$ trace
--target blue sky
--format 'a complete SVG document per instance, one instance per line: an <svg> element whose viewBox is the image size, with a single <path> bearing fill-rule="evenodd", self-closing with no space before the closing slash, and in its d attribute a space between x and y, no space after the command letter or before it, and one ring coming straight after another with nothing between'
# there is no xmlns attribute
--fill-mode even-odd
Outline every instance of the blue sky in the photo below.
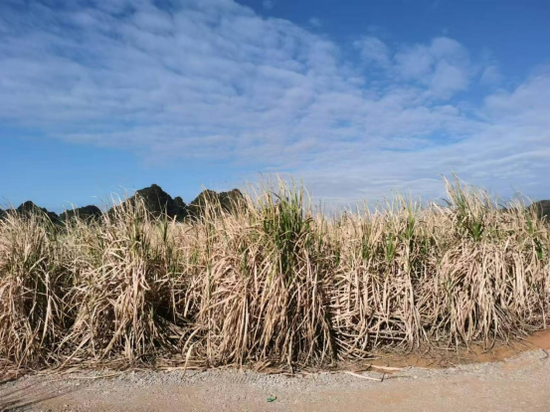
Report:
<svg viewBox="0 0 550 413"><path fill-rule="evenodd" d="M444 195L440 175L455 172L463 179L506 197L518 190L535 199L550 198L550 181L547 177L550 154L550 7L549 1L395 1L191 0L29 1L3 0L0 4L0 198L15 205L28 199L57 212L71 203L79 205L98 203L112 192L137 189L155 183L188 202L204 187L223 190L276 173L302 179L315 196L329 202L352 202L378 199L396 190L431 197Z"/></svg>

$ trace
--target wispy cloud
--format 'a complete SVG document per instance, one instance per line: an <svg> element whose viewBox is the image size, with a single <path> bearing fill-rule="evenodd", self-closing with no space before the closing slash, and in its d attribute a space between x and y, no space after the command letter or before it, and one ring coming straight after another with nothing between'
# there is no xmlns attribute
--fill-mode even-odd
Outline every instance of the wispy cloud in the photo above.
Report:
<svg viewBox="0 0 550 413"><path fill-rule="evenodd" d="M536 184L540 191L550 191L550 185L543 174L550 157L549 149L550 73L542 71L512 88L493 90L499 66L476 61L468 50L456 40L439 36L422 44L387 44L377 37L361 37L353 43L357 59L347 59L343 47L284 19L263 18L233 1L187 0L174 3L166 10L147 0L99 2L96 7L77 6L69 1L54 9L33 1L23 8L5 3L0 8L0 121L34 127L53 138L79 143L126 148L153 159L201 157L248 164L260 171L292 172L303 177L317 195L342 200L377 197L394 189L410 188L413 192L433 195L441 193L438 174L455 171L467 179L506 192L513 186L527 189ZM477 105L462 99L462 95L482 84L488 95Z"/></svg>
<svg viewBox="0 0 550 413"><path fill-rule="evenodd" d="M354 42L354 46L359 50L361 58L368 63L374 63L379 65L385 68L389 67L390 63L390 53L389 49L384 42L382 42L379 38L371 36L366 36Z"/></svg>
<svg viewBox="0 0 550 413"><path fill-rule="evenodd" d="M471 64L468 51L456 40L445 37L434 38L428 45L415 45L411 47L406 47L395 55L398 72L404 79L419 83L428 88L429 92L438 98L450 98L454 93L468 89L474 71Z"/></svg>
<svg viewBox="0 0 550 413"><path fill-rule="evenodd" d="M319 28L323 26L323 21L320 19L316 17L312 17L309 19L309 23L312 27Z"/></svg>
<svg viewBox="0 0 550 413"><path fill-rule="evenodd" d="M275 7L275 0L263 0L262 3L263 7L268 10L270 10Z"/></svg>

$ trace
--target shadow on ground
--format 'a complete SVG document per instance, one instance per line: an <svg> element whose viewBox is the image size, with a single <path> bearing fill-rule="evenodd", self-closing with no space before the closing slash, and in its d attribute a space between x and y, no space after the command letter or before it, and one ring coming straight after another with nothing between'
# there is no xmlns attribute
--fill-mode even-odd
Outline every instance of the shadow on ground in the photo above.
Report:
<svg viewBox="0 0 550 413"><path fill-rule="evenodd" d="M57 397L71 393L75 390L73 387L66 384L59 383L58 385L48 386L32 384L21 387L3 388L3 385L13 380L0 381L0 412L17 411L31 408L35 405L48 400L54 399Z"/></svg>

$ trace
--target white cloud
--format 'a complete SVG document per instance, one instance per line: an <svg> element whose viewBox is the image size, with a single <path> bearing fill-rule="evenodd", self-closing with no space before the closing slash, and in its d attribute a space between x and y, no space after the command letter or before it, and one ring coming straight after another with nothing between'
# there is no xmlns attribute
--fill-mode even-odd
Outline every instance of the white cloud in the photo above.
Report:
<svg viewBox="0 0 550 413"><path fill-rule="evenodd" d="M468 73L444 60L437 62L430 80L430 90L437 96L446 96L460 90L464 90L467 88L469 81Z"/></svg>
<svg viewBox="0 0 550 413"><path fill-rule="evenodd" d="M390 64L390 53L388 47L379 38L371 36L366 36L354 42L354 46L359 49L361 58L365 61L369 63L374 63L387 68Z"/></svg>
<svg viewBox="0 0 550 413"><path fill-rule="evenodd" d="M150 159L199 157L208 160L240 163L261 171L292 172L306 180L316 195L339 200L352 200L364 197L375 198L394 189L407 189L429 195L440 195L441 185L437 174L455 171L466 179L503 191L537 185L539 193L550 192L550 184L543 173L550 158L549 148L550 74L542 72L512 90L502 90L487 96L482 106L460 101L460 93L476 86L476 73L490 70L473 61L468 51L458 41L440 36L425 44L399 45L393 50L376 37L363 37L355 43L361 65L345 59L341 46L283 19L264 18L230 0L181 0L180 6L166 13L149 1L127 2L120 0L91 9L70 4L56 11L33 1L23 16L4 7L0 16L0 122L37 128L49 137L78 143L126 148Z"/></svg>
<svg viewBox="0 0 550 413"><path fill-rule="evenodd" d="M512 91L501 90L498 92L488 96L485 100L485 110L491 121L502 125L529 128L538 128L550 130L550 116L548 116L550 108L550 71L544 72L544 71L532 76L525 82Z"/></svg>
<svg viewBox="0 0 550 413"><path fill-rule="evenodd" d="M469 54L465 48L455 40L445 37L437 37L428 45L415 45L404 49L395 55L397 73L404 79L415 81L430 87L429 91L434 97L448 99L457 92L466 90L475 71L470 62Z"/></svg>
<svg viewBox="0 0 550 413"><path fill-rule="evenodd" d="M503 78L500 71L496 65L488 65L483 71L480 78L480 84L487 86L494 86L500 84Z"/></svg>

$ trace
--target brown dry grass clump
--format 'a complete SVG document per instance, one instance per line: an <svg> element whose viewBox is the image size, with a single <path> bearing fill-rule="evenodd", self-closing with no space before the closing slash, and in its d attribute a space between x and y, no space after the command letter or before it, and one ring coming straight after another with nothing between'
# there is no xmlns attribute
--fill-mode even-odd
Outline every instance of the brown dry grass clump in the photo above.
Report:
<svg viewBox="0 0 550 413"><path fill-rule="evenodd" d="M267 190L229 214L210 204L201 219L181 224L149 215L143 203L123 203L99 222L85 222L75 218L59 227L40 214L25 218L12 213L0 222L0 367L22 369L67 366L76 363L100 363L117 367L198 364L206 366L237 365L318 365L367 357L376 348L410 350L423 346L459 347L479 343L489 347L497 340L509 340L546 327L550 309L550 230L534 213L518 203L503 210L484 192L455 183L447 183L448 205L440 206L398 198L384 208L329 217L314 213L302 190L282 185L277 195Z"/></svg>

